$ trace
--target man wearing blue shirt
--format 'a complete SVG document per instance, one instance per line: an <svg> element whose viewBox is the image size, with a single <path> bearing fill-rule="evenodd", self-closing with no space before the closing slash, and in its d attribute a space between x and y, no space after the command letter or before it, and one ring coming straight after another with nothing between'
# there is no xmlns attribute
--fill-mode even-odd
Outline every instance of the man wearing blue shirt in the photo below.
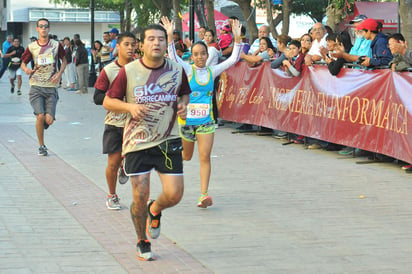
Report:
<svg viewBox="0 0 412 274"><path fill-rule="evenodd" d="M112 60L115 59L116 59L117 55L116 45L117 43L117 37L119 33L118 29L116 28L112 28L112 29L109 33L111 39L110 46L110 52L111 50L110 56Z"/></svg>
<svg viewBox="0 0 412 274"><path fill-rule="evenodd" d="M357 16L352 20L350 22L351 25L352 23L355 29L356 39L354 44L349 53L351 55L372 57L372 52L371 45L372 41L365 39L365 38L361 33L361 31L356 30L356 27L362 23L362 22L368 18L364 15L362 14ZM356 62L357 60L353 61ZM350 60L345 60L348 61Z"/></svg>
<svg viewBox="0 0 412 274"><path fill-rule="evenodd" d="M11 47L13 41L13 37L12 35L8 35L6 40L2 45L2 50L3 54L6 54L8 49ZM3 59L2 67L0 71L0 78L2 77L7 68L10 61L10 57L7 58L3 57L2 61Z"/></svg>
<svg viewBox="0 0 412 274"><path fill-rule="evenodd" d="M373 19L368 18L356 27L356 30L361 31L364 38L371 41L371 45L372 57L364 56L351 55L347 53L339 51L332 55L337 58L343 57L346 60L350 62L358 62L360 65L372 68L380 66L388 66L393 57L389 48L388 47L388 40L386 35L382 34L379 30L379 25L377 21Z"/></svg>

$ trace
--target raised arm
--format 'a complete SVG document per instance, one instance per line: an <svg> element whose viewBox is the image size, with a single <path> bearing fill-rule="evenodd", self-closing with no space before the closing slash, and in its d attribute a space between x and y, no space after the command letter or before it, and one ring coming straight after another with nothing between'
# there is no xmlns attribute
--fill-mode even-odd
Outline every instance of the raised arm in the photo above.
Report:
<svg viewBox="0 0 412 274"><path fill-rule="evenodd" d="M232 27L232 31L234 36L234 46L233 51L230 57L223 62L217 65L213 66L210 67L212 71L215 78L222 73L222 72L238 62L240 58L242 51L241 36L240 38L242 24L240 24L238 20L234 20L233 23Z"/></svg>
<svg viewBox="0 0 412 274"><path fill-rule="evenodd" d="M167 17L163 16L161 19L163 27L165 28L167 33L168 39L168 55L170 59L182 65L185 71L188 76L192 73L191 65L185 62L177 55L173 39L173 29L174 31L173 20L171 22Z"/></svg>

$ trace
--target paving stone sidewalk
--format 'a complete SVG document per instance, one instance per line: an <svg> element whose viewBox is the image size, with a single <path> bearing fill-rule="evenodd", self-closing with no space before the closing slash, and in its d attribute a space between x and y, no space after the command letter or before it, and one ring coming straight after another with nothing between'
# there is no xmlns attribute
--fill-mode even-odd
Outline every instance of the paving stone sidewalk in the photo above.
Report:
<svg viewBox="0 0 412 274"><path fill-rule="evenodd" d="M124 273L410 273L412 268L411 175L402 172L398 164L380 164L356 165L356 158L343 157L334 152L305 150L301 145L283 146L281 141L269 137L250 134L232 134L233 125L227 124L217 130L212 157L212 173L210 191L215 204L207 210L198 209L195 204L199 194L199 165L196 153L191 162L185 162L185 194L180 204L163 212L161 237L153 242L153 249L158 258L156 262L138 262L134 254L135 237L127 208L131 201L131 184L118 186L118 192L125 210L114 212L106 210L104 203L107 189L104 177L106 158L101 152L104 109L92 103L92 94L78 95L61 89L56 123L46 131L46 143L52 154L48 157L37 157L37 144L31 107L28 103L27 83L21 97L8 94L8 85L2 78L0 98L0 273L99 273L103 272ZM158 175L153 173L151 197L156 197L160 190Z"/></svg>

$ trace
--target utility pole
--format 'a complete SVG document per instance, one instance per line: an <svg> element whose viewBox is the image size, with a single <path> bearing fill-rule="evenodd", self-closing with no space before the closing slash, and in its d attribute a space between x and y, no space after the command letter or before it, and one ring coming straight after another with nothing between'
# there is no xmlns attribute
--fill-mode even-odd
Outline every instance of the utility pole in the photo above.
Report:
<svg viewBox="0 0 412 274"><path fill-rule="evenodd" d="M91 54L91 67L89 73L88 87L93 87L96 81L96 74L94 61L93 56L93 54ZM94 44L94 14L95 4L94 0L90 0L90 4L91 22L91 48L93 48Z"/></svg>

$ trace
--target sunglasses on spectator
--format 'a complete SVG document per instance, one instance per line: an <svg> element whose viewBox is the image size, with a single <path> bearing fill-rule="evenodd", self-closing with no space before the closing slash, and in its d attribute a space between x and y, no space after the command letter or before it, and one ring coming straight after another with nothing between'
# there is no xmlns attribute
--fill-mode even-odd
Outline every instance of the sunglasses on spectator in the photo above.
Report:
<svg viewBox="0 0 412 274"><path fill-rule="evenodd" d="M39 24L38 27L41 28L45 28L45 29L49 28L49 25L48 24L44 24L43 26L43 24Z"/></svg>

